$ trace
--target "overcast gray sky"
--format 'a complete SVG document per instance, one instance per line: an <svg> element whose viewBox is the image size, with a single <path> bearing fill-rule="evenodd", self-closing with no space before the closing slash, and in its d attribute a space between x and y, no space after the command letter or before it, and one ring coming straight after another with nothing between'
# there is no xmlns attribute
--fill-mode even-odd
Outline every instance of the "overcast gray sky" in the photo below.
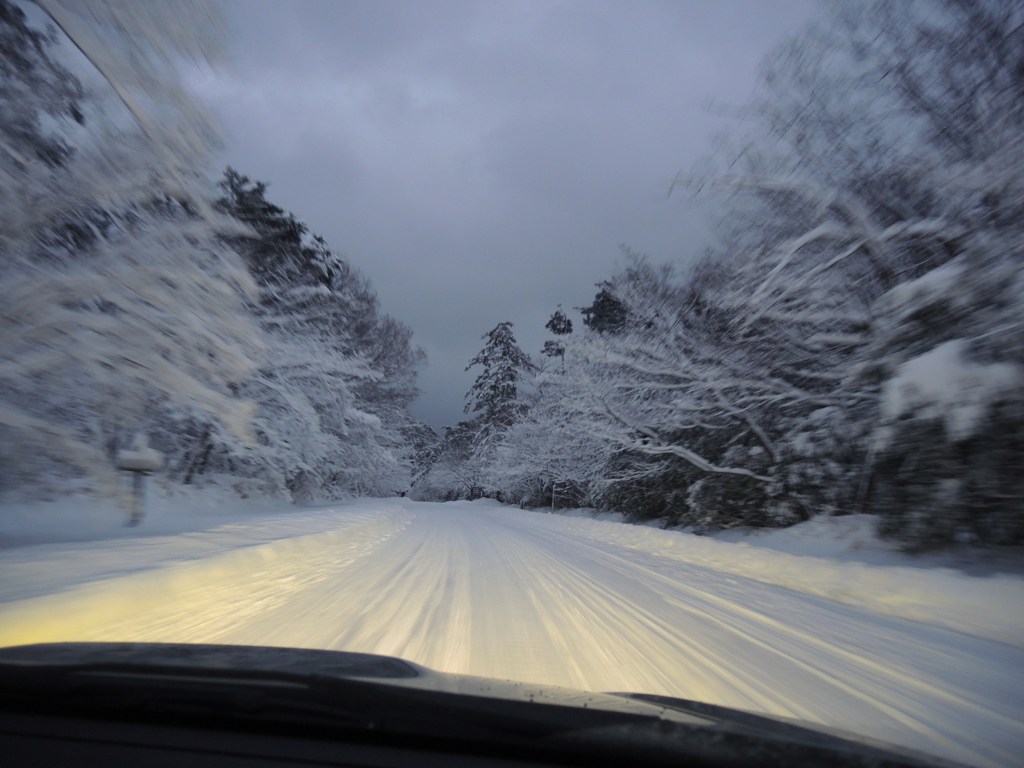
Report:
<svg viewBox="0 0 1024 768"><path fill-rule="evenodd" d="M685 196L666 197L673 176L713 149L715 137L731 123L708 105L740 105L750 97L762 56L817 12L810 0L447 2L262 2L240 0L226 5L230 68L202 88L227 130L226 160L248 176L271 183L269 199L293 212L371 278L386 311L411 326L430 361L419 377L423 393L413 412L435 428L462 419L463 396L476 374L463 371L488 329L510 319L523 349L535 356L547 335L542 325L560 302L566 309L591 303L596 283L616 268L622 242L658 260L686 264L708 242L707 210L687 208Z"/></svg>

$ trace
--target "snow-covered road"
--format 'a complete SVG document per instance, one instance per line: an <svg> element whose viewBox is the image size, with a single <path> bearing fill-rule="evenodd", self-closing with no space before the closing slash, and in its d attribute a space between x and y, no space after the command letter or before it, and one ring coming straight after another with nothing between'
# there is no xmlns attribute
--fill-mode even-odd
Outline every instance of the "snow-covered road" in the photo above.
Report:
<svg viewBox="0 0 1024 768"><path fill-rule="evenodd" d="M470 503L432 504L385 500L314 513L312 523L285 522L258 535L240 525L202 534L98 543L76 549L56 545L15 550L0 557L0 627L0 643L61 639L108 639L266 644L364 651L398 656L441 670L598 690L661 693L826 723L977 765L1024 765L1024 649L1001 624L973 633L937 612L933 622L919 608L902 617L898 601L834 600L799 584L823 569L813 557L797 577L786 575L800 559L785 554L760 564L752 547L720 543L714 558L696 537ZM1019 586L1011 583L1001 598L1019 602L997 607L999 612L1020 611ZM830 574L877 576L883 569L839 569ZM36 585L21 593L9 586L12 578ZM736 561L727 567L714 565L724 552ZM65 574L66 585L51 576L53 568ZM50 567L50 586L37 576Z"/></svg>

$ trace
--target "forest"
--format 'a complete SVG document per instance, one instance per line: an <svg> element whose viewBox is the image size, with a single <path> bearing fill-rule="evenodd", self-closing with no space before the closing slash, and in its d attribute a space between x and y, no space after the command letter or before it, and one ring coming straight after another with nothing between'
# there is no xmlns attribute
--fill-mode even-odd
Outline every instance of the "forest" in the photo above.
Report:
<svg viewBox="0 0 1024 768"><path fill-rule="evenodd" d="M18 4L0 1L0 127L2 131L0 308L0 446L5 490L65 485L69 478L86 478L98 492L124 496L115 466L117 451L143 446L160 451L169 480L185 485L224 475L240 495L279 495L298 501L392 494L408 487L414 449L424 428L409 416L408 405L417 396L416 371L424 356L407 327L383 312L368 279L298 219L266 199L267 186L228 168L219 179L209 172L210 126L156 53L162 45L178 44L180 54L202 54L209 20L175 15L191 7L155 4L123 26L124 9L106 3L42 4L106 76L123 103L99 88L89 88L54 55L57 30L33 27ZM167 97L147 111L140 92ZM135 124L112 117L126 104Z"/></svg>
<svg viewBox="0 0 1024 768"><path fill-rule="evenodd" d="M158 2L127 18L115 3L43 1L43 24L10 0L0 4L0 492L58 493L81 487L123 498L115 461L119 451L151 447L164 455L163 473L174 483L228 482L243 496L271 495L299 502L404 494L431 501L485 496L529 508L595 507L701 531L736 526L787 526L817 515L868 513L878 516L880 531L915 551L954 543L1024 543L1024 18L1013 0L835 3L827 19L778 46L763 64L759 88L730 139L700 165L678 173L670 193L716 212L719 245L681 265L665 265L625 247L621 266L599 284L591 306L552 310L549 341L535 355L520 348L508 321L482 334L483 349L467 363L476 379L466 398L466 419L437 434L410 414L423 355L410 329L386 313L365 276L297 217L268 200L268 183L212 166L216 132L175 74L174 57L208 58L217 46L205 21ZM68 39L100 77L73 72L57 51Z"/></svg>
<svg viewBox="0 0 1024 768"><path fill-rule="evenodd" d="M592 305L580 308L581 328L559 307L546 325L552 336L536 359L521 351L507 322L485 334L486 347L470 364L483 368L467 398L472 418L447 429L417 487L424 498L460 498L479 493L530 507L591 506L703 530L735 526L785 526L822 514L877 514L880 532L918 550L958 542L1008 544L1024 542L1024 271L1024 144L1024 20L1017 2L883 2L833 5L829 25L814 26L779 47L764 63L759 95L744 110L749 126L700 167L676 177L674 194L724 201L720 245L683 271L626 251L623 265L599 285Z"/></svg>

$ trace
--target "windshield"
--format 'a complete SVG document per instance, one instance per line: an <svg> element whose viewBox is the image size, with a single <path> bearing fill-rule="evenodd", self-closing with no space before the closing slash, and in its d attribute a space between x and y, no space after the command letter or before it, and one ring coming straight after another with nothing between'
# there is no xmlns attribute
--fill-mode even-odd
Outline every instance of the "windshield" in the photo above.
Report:
<svg viewBox="0 0 1024 768"><path fill-rule="evenodd" d="M269 2L0 0L0 645L73 640L221 643L353 651L396 656L436 670L569 688L671 696L827 725L980 767L1020 765L1024 733L1024 47L1022 7L1014 0L815 2Z"/></svg>

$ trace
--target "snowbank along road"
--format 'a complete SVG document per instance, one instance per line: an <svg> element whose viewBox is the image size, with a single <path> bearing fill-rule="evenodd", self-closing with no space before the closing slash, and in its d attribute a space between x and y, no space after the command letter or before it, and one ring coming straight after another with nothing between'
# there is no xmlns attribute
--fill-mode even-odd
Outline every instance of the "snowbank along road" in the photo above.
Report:
<svg viewBox="0 0 1024 768"><path fill-rule="evenodd" d="M438 504L378 499L314 512L261 518L189 534L71 545L24 546L0 554L0 644L73 639L208 642L293 646L362 651L399 656L440 670L588 689L665 694L821 722L980 766L1024 765L1024 580L1007 577L983 580L954 573L866 566L764 551L670 532L510 509L487 502Z"/></svg>

